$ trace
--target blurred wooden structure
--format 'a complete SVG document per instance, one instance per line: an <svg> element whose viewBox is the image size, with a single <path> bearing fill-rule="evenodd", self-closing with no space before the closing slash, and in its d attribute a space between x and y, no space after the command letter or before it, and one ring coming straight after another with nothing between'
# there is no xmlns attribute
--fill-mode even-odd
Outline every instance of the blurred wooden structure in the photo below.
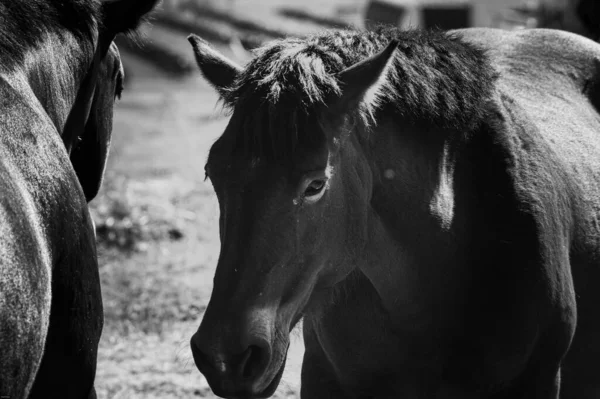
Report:
<svg viewBox="0 0 600 399"><path fill-rule="evenodd" d="M358 26L364 25L369 28L381 23L393 25L402 28L429 28L452 29L468 27L492 27L508 29L543 27L567 30L596 39L600 39L600 0L358 0L352 2L352 12L356 12L357 21L352 22ZM198 17L198 10L215 10L225 14L229 12L243 18L244 14L236 13L236 0L163 0L162 9L171 16L189 14ZM302 0L298 0L298 10L303 10ZM324 17L316 10L311 10L316 16ZM245 0L249 3L260 0ZM360 9L364 10L360 18ZM363 3L363 7L355 3ZM210 18L210 14L203 17Z"/></svg>
<svg viewBox="0 0 600 399"><path fill-rule="evenodd" d="M503 14L508 10L521 5L524 0L370 0L367 6L365 14L366 26L370 27L378 23L386 23L405 28L417 27L428 28L454 29L474 26L483 27L500 27L504 18Z"/></svg>
<svg viewBox="0 0 600 399"><path fill-rule="evenodd" d="M587 36L596 40L600 39L600 0L369 0L365 13L365 26L370 27L380 23L390 24L403 28L431 28L452 29L468 27L492 27L510 29L542 27L566 30Z"/></svg>

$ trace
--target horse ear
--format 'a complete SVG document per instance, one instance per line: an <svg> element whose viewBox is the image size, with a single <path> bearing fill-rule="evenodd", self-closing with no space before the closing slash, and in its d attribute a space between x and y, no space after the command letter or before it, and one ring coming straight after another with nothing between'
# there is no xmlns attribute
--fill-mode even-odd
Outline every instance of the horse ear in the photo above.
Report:
<svg viewBox="0 0 600 399"><path fill-rule="evenodd" d="M386 72L393 59L393 55L399 44L397 40L392 40L384 50L340 72L337 77L341 88L342 93L337 102L338 109L346 110L357 106L364 101L369 102L373 101L380 88L382 83L386 77Z"/></svg>
<svg viewBox="0 0 600 399"><path fill-rule="evenodd" d="M225 90L233 84L242 71L242 68L210 46L207 42L196 35L193 34L188 37L188 40L192 45L197 63L203 75L207 80L219 93L223 97L225 97Z"/></svg>
<svg viewBox="0 0 600 399"><path fill-rule="evenodd" d="M154 9L160 0L110 0L102 3L103 23L104 28L108 30L112 35L129 32L135 30L142 21L144 16Z"/></svg>

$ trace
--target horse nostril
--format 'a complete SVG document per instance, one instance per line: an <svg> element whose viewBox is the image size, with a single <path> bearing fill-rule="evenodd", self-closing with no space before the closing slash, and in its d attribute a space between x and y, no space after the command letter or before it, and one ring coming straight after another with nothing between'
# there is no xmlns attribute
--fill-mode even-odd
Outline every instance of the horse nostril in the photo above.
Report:
<svg viewBox="0 0 600 399"><path fill-rule="evenodd" d="M194 337L192 337L190 344L194 361L199 370L204 374L210 366L210 363L208 357L200 348L196 343Z"/></svg>
<svg viewBox="0 0 600 399"><path fill-rule="evenodd" d="M250 378L260 376L264 371L268 365L269 357L268 351L265 350L259 346L255 345L250 345L244 353L241 361L239 366L243 377L246 378Z"/></svg>
<svg viewBox="0 0 600 399"><path fill-rule="evenodd" d="M225 350L215 350L214 347L204 345L206 341L202 341L198 335L194 334L190 343L194 360L197 367L209 382L220 384L224 382L246 384L260 379L268 368L271 357L271 347L268 341L258 338L252 339L252 344L246 347L245 351L237 352L233 350L227 354Z"/></svg>

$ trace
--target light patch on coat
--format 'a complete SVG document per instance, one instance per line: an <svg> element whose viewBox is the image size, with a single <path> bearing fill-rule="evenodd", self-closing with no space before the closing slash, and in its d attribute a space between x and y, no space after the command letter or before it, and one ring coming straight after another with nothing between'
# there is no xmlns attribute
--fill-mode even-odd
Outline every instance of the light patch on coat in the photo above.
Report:
<svg viewBox="0 0 600 399"><path fill-rule="evenodd" d="M454 192L453 181L454 167L453 160L449 159L449 151L448 144L445 143L439 169L439 179L430 203L430 212L439 219L442 229L447 230L449 229L452 223L454 215Z"/></svg>

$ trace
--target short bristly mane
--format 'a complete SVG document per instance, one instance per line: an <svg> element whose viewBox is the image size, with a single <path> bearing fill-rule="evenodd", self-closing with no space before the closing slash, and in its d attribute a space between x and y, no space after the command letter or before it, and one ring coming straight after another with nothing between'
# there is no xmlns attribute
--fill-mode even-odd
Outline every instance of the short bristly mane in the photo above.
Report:
<svg viewBox="0 0 600 399"><path fill-rule="evenodd" d="M484 105L490 97L496 75L485 53L454 35L435 31L403 31L393 28L380 28L374 31L336 30L302 39L290 38L272 42L258 50L234 85L226 93L223 99L226 106L239 111L233 114L239 122L238 145L257 156L276 156L289 157L291 150L305 142L312 143L321 141L323 133L317 126L315 119L331 95L341 93L335 74L383 49L393 37L398 39L400 44L387 77L383 84L375 111L393 107L397 113L410 120L419 120L454 129L471 129L484 117L486 110ZM361 109L361 120L369 120L369 109Z"/></svg>
<svg viewBox="0 0 600 399"><path fill-rule="evenodd" d="M0 69L8 70L23 64L26 53L33 48L37 48L46 38L48 34L56 34L60 37L67 31L78 37L91 39L91 35L96 27L100 10L100 2L96 0L7 0L0 2Z"/></svg>

